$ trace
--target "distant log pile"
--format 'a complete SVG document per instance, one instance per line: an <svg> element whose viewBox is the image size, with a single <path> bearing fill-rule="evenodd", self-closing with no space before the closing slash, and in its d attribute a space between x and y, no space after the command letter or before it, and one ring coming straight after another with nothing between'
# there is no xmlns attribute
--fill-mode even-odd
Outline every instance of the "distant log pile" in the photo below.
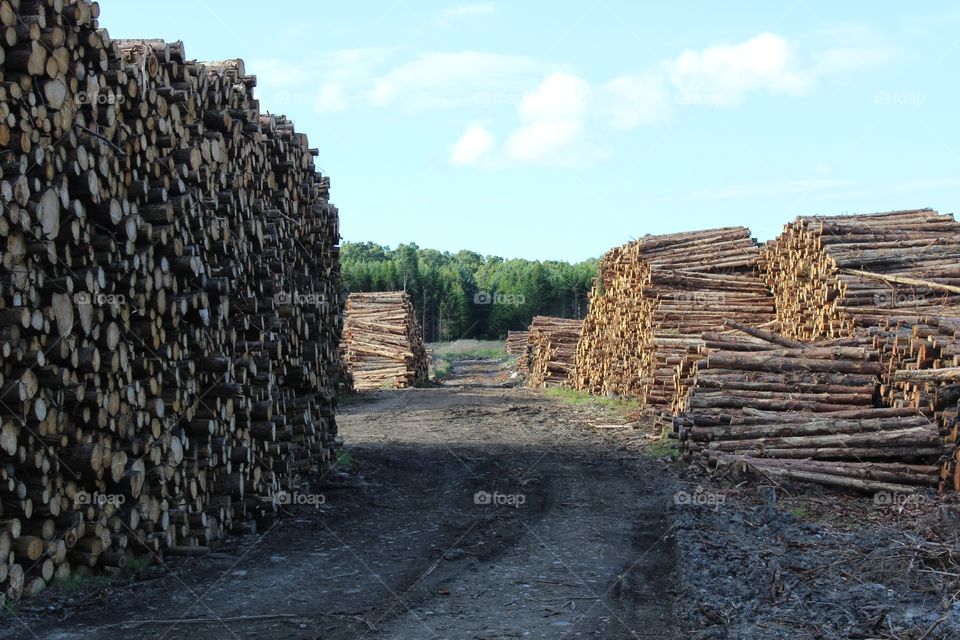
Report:
<svg viewBox="0 0 960 640"><path fill-rule="evenodd" d="M567 386L575 363L575 354L583 323L581 320L537 316L532 321L528 332L529 358L529 385L533 387L560 386Z"/></svg>
<svg viewBox="0 0 960 640"><path fill-rule="evenodd" d="M528 340L528 331L508 331L507 337L505 343L505 352L509 355L520 355L525 351Z"/></svg>
<svg viewBox="0 0 960 640"><path fill-rule="evenodd" d="M722 329L724 321L729 319L752 325L766 324L774 319L773 299L757 273L760 250L745 227L733 227L713 230L647 237L608 252L601 261L581 339L577 348L575 373L572 378L575 388L597 394L633 397L657 408L669 408L674 398L673 378L675 371L689 348L697 344L703 331Z"/></svg>
<svg viewBox="0 0 960 640"><path fill-rule="evenodd" d="M4 248L0 273L0 447L5 457L0 541L0 601L38 593L53 579L79 570L123 568L133 554L199 554L227 532L250 531L254 521L272 517L285 492L297 490L301 478L328 465L335 447L334 389L341 321L337 210L328 203L329 182L314 170L315 151L285 117L261 114L242 60L201 63L186 59L182 43L113 40L97 25L98 4L69 1L2 1L0 16L7 37L0 61L0 171L0 240Z"/></svg>
<svg viewBox="0 0 960 640"><path fill-rule="evenodd" d="M899 318L921 319L925 316L960 316L960 225L951 215L923 209L888 213L823 217L800 217L786 226L782 235L767 245L763 252L765 277L774 294L779 325L785 336L806 340L851 336L855 327L871 327Z"/></svg>
<svg viewBox="0 0 960 640"><path fill-rule="evenodd" d="M420 329L409 294L402 292L352 293L348 296L345 315L344 340L346 346L345 359L354 388L358 390L411 387L426 382L428 377L428 358L423 343Z"/></svg>

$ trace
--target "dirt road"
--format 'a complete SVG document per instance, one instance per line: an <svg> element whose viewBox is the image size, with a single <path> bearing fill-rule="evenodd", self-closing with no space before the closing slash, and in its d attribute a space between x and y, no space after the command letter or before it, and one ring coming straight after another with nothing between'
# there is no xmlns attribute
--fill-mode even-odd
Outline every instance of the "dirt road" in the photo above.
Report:
<svg viewBox="0 0 960 640"><path fill-rule="evenodd" d="M255 539L241 540L147 582L83 593L65 606L61 597L28 601L0 636L66 640L85 638L305 638L315 639L672 638L670 595L675 550L667 513L673 490L671 481L645 460L620 458L582 423L604 420L596 408L575 407L533 391L503 388L493 383L491 361L456 364L445 387L379 393L345 407L339 421L351 469L312 489L315 505L290 507L295 516L282 519Z"/></svg>

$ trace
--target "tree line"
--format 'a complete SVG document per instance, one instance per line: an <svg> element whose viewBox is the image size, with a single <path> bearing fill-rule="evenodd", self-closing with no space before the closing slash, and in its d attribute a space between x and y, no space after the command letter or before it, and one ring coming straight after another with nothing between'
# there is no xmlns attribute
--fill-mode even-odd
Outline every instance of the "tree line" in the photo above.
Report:
<svg viewBox="0 0 960 640"><path fill-rule="evenodd" d="M488 256L465 250L452 253L420 248L415 244L402 244L394 249L371 242L348 242L341 247L341 266L345 287L351 292L390 291L405 290L410 292L426 341L445 341L463 338L502 339L508 330L525 329L534 315L546 315L569 318L583 318L587 310L588 295L597 266L596 258L573 264L562 261L536 261Z"/></svg>

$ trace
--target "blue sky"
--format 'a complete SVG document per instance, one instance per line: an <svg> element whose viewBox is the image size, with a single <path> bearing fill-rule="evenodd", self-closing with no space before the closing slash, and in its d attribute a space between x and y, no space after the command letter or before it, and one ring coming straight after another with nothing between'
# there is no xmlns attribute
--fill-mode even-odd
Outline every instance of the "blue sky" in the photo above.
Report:
<svg viewBox="0 0 960 640"><path fill-rule="evenodd" d="M101 0L101 24L116 38L151 37L185 41L187 56L201 60L241 57L257 77L261 109L290 115L320 151L317 165L330 176L345 241L415 242L441 250L467 249L509 257L582 260L638 236L718 226L747 225L761 241L771 238L795 215L867 212L927 206L954 213L960 191L960 37L960 5L944 2L720 2L450 2L406 0L375 2L145 2Z"/></svg>

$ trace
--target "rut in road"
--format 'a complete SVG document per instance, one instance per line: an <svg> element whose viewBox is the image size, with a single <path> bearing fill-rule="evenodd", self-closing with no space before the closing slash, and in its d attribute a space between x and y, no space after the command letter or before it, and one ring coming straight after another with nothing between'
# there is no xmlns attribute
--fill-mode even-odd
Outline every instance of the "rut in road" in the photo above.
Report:
<svg viewBox="0 0 960 640"><path fill-rule="evenodd" d="M356 468L315 489L327 500L321 508L300 507L253 542L224 547L207 558L193 559L171 576L104 592L101 599L61 611L59 624L25 609L0 637L58 638L307 638L328 640L378 638L671 638L673 626L670 593L674 555L668 508L674 486L646 460L617 458L612 448L581 426L585 420L597 420L596 409L568 405L532 390L500 388L491 382L496 363L479 362L455 365L453 378L442 388L376 392L344 408L339 427Z"/></svg>

